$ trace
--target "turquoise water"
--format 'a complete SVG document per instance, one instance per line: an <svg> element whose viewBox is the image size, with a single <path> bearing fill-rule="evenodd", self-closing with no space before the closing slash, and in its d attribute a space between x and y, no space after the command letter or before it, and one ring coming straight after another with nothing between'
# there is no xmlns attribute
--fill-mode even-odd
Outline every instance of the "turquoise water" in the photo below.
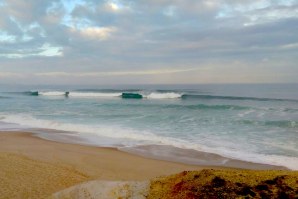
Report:
<svg viewBox="0 0 298 199"><path fill-rule="evenodd" d="M102 87L90 86L86 87L66 86L17 86L13 87L2 86L0 94L0 129L13 130L37 129L41 132L46 129L66 131L71 135L80 138L93 145L119 147L127 147L152 146L156 145L176 147L180 149L190 149L218 154L225 157L254 162L285 166L291 169L298 169L298 84L276 84L272 85L181 85L167 86L163 85L149 86L118 86ZM182 156L188 157L187 150Z"/></svg>

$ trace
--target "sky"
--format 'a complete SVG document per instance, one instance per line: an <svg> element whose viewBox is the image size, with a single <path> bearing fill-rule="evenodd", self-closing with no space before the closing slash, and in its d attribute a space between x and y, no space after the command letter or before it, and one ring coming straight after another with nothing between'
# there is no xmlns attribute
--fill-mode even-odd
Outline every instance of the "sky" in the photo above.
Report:
<svg viewBox="0 0 298 199"><path fill-rule="evenodd" d="M298 0L161 0L26 0L0 0L0 84L184 84L219 83L298 83Z"/></svg>

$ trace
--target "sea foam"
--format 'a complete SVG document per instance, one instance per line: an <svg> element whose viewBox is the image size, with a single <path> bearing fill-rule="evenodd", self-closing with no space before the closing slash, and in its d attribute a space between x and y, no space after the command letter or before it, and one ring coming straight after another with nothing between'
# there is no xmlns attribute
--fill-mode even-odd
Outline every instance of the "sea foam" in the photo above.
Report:
<svg viewBox="0 0 298 199"><path fill-rule="evenodd" d="M119 97L123 94L121 93L110 93L106 92L108 93L98 92L70 92L69 95L69 97L95 97L93 98L99 97L97 98L104 97Z"/></svg>
<svg viewBox="0 0 298 199"><path fill-rule="evenodd" d="M50 91L46 92L38 92L38 95L51 96L62 96L66 95L67 92L55 91Z"/></svg>
<svg viewBox="0 0 298 199"><path fill-rule="evenodd" d="M65 96L72 97L91 98L103 98L114 97L118 97L127 98L123 96L129 95L127 94L142 96L138 98L153 99L177 99L182 98L183 95L179 93L171 92L152 92L148 94L144 94L144 92L133 92L135 93L127 92L84 92L72 91L68 92L58 91L30 91L29 94L39 96L37 95L50 96ZM135 97L130 97L133 98Z"/></svg>
<svg viewBox="0 0 298 199"><path fill-rule="evenodd" d="M182 94L171 92L163 93L153 92L146 96L149 99L174 99L181 98L182 96Z"/></svg>
<svg viewBox="0 0 298 199"><path fill-rule="evenodd" d="M27 114L21 114L13 115L5 114L0 116L0 122L12 123L21 125L25 128L34 128L58 130L77 133L76 135L89 140L90 144L101 146L101 142L102 138L107 138L116 139L119 143L115 146L134 147L142 145L160 145L165 147L170 146L176 147L182 149L192 149L198 151L217 154L232 159L236 159L250 162L273 165L280 166L284 166L290 169L298 170L298 158L278 155L268 155L238 150L237 151L222 147L210 147L201 145L196 143L192 143L186 140L158 135L148 131L142 131L128 128L124 128L120 126L92 125L77 124L71 123L66 123L50 120L39 119ZM185 153L181 154L183 158L188 158L187 150ZM164 151L160 151L161 155L168 152ZM154 154L158 159L159 154ZM179 160L180 155L175 157ZM191 163L195 164L195 160Z"/></svg>

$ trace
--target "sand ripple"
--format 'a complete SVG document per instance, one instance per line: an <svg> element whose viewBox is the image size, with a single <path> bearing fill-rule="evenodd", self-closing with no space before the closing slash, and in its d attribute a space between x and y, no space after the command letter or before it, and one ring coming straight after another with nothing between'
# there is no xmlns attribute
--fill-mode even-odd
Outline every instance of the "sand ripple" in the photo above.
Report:
<svg viewBox="0 0 298 199"><path fill-rule="evenodd" d="M30 159L22 155L10 154L11 153L0 152L0 198L28 198L32 199L36 198L38 199L45 198L51 194L58 191L66 188L78 183L88 180L88 176L85 175L71 168L66 167L52 164Z"/></svg>

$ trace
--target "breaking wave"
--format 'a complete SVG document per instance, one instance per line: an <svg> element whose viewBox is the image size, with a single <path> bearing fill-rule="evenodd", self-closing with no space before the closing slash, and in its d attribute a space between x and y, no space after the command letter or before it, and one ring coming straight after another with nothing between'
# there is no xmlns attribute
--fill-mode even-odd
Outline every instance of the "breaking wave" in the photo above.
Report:
<svg viewBox="0 0 298 199"><path fill-rule="evenodd" d="M151 99L175 99L180 98L184 95L177 93L173 92L161 93L153 92L146 96L146 98Z"/></svg>
<svg viewBox="0 0 298 199"><path fill-rule="evenodd" d="M191 99L196 100L194 99L201 100L230 100L247 101L245 100L252 101L281 101L298 102L298 100L292 99L287 99L265 98L250 97L230 96L204 95L195 94L189 93L182 93L175 91L155 91L151 92L145 91L135 90L101 90L96 91L88 90L84 90L80 91L33 91L23 92L24 94L34 96L40 96L38 95L47 96L59 96L76 97L93 98L116 97L122 98L143 99L178 99L187 100Z"/></svg>
<svg viewBox="0 0 298 199"><path fill-rule="evenodd" d="M69 97L95 97L93 98L99 97L97 98L104 97L119 97L123 94L121 93L113 93L105 92L107 93L99 92L70 92L69 95Z"/></svg>
<svg viewBox="0 0 298 199"><path fill-rule="evenodd" d="M129 98L140 99L144 98L149 99L177 99L182 97L182 94L177 93L173 92L168 92L164 93L160 92L154 92L147 94L145 94L141 92L81 92L73 91L69 92L57 91L49 91L45 92L37 91L28 91L30 92L25 92L26 95L37 96L61 96L74 97L91 98L95 98L114 97Z"/></svg>

